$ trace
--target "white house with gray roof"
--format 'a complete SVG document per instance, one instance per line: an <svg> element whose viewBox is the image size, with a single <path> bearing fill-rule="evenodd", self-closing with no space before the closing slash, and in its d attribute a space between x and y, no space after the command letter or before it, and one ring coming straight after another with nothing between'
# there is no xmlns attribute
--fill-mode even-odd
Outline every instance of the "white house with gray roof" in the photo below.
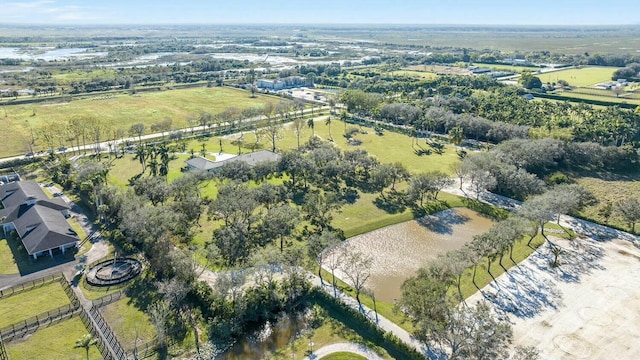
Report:
<svg viewBox="0 0 640 360"><path fill-rule="evenodd" d="M195 157L186 161L187 169L192 170L200 170L208 172L213 172L217 169L228 163L238 161L243 161L252 167L261 162L275 162L280 159L281 155L268 150L262 150L254 152L240 155L220 161L214 161L201 157Z"/></svg>
<svg viewBox="0 0 640 360"><path fill-rule="evenodd" d="M15 229L27 253L35 259L48 253L53 258L53 250L59 250L63 253L68 249L77 247L80 240L77 234L71 228L67 220L69 213L69 206L60 198L49 199L37 183L32 181L15 181L0 186L0 200L3 207L0 211L0 222L5 234Z"/></svg>

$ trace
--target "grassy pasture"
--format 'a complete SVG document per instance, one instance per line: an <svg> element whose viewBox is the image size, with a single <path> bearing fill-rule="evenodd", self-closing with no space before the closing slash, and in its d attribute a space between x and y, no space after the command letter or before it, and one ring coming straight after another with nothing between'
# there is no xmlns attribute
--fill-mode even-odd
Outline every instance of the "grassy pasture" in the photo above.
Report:
<svg viewBox="0 0 640 360"><path fill-rule="evenodd" d="M575 68L540 74L536 74L535 76L539 77L543 83L550 83L557 82L560 80L564 80L573 86L593 86L599 83L611 81L612 74L619 68L611 67L602 67L588 66L590 67Z"/></svg>
<svg viewBox="0 0 640 360"><path fill-rule="evenodd" d="M148 317L145 313L132 304L131 299L126 297L100 309L100 311L115 333L125 350L130 350L134 349L137 340L138 345L152 340L155 336L155 330Z"/></svg>
<svg viewBox="0 0 640 360"><path fill-rule="evenodd" d="M6 326L22 321L39 314L59 307L71 303L59 282L55 281L54 282L14 295L0 299L0 328Z"/></svg>
<svg viewBox="0 0 640 360"><path fill-rule="evenodd" d="M83 348L73 348L77 340L88 333L84 325L78 317L74 317L47 328L40 329L25 340L21 341L14 341L5 345L9 358L13 360L42 360L57 359L80 360L87 359L86 350ZM89 351L89 360L103 359L97 347L92 346Z"/></svg>
<svg viewBox="0 0 640 360"><path fill-rule="evenodd" d="M267 102L277 103L283 99L261 94L252 99L247 91L230 88L203 88L195 88L143 93L133 95L123 94L102 100L83 99L60 103L47 103L7 106L7 117L3 119L4 129L0 134L0 141L3 145L0 157L20 155L27 151L33 129L36 144L33 150L45 150L46 145L38 140L38 129L47 124L63 127L72 118L88 119L92 117L101 121L107 128L128 130L133 123L144 123L148 134L152 124L171 118L173 128L185 128L189 126L187 120L189 116L198 117L200 113L205 111L215 115L230 107L241 109L252 107L261 107ZM66 147L71 142L65 141Z"/></svg>

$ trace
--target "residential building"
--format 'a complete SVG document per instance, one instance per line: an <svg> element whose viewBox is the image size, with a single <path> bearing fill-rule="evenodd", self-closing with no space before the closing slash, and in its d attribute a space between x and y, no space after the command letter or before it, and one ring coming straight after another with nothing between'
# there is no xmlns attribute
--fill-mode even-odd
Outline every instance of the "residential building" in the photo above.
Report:
<svg viewBox="0 0 640 360"><path fill-rule="evenodd" d="M0 186L0 200L3 207L0 211L0 222L5 234L15 230L19 236L24 248L30 256L35 259L48 253L52 258L54 251L64 252L69 249L77 247L80 240L66 219L69 215L69 206L60 198L50 199L35 181L15 181Z"/></svg>

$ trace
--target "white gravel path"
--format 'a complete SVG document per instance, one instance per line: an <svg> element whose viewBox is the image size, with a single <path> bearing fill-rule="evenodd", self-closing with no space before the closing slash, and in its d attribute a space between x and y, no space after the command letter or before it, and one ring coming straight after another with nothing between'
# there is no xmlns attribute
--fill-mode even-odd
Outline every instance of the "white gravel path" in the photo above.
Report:
<svg viewBox="0 0 640 360"><path fill-rule="evenodd" d="M369 360L382 360L383 358L374 353L374 352L365 346L360 344L352 343L337 343L325 346L315 351L309 356L304 358L306 360L316 360L320 359L325 356L335 353L342 352L348 352L360 355L365 357Z"/></svg>

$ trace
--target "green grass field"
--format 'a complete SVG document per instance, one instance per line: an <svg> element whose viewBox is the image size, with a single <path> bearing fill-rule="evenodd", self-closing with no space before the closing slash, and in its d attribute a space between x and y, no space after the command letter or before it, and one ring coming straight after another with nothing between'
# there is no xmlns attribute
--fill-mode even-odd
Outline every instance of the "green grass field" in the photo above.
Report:
<svg viewBox="0 0 640 360"><path fill-rule="evenodd" d="M125 297L100 309L100 311L115 333L125 350L133 350L137 340L137 344L139 345L152 340L155 336L155 330L147 315L131 303L130 298Z"/></svg>
<svg viewBox="0 0 640 360"><path fill-rule="evenodd" d="M0 141L3 145L0 157L20 155L27 151L32 129L36 142L33 150L46 150L46 145L39 137L39 129L49 123L56 127L66 125L71 118L88 118L93 117L101 121L104 126L113 129L122 129L127 133L132 123L144 123L148 133L152 124L171 118L173 128L188 128L187 117L192 116L198 117L200 113L205 111L215 115L230 107L241 109L249 107L261 107L267 102L277 103L283 99L265 95L259 95L252 99L247 91L230 88L195 88L143 93L133 96L124 94L105 100L82 99L64 103L47 103L7 106L7 117L3 118L4 130L0 135ZM66 147L71 145L69 141L65 141Z"/></svg>
<svg viewBox="0 0 640 360"><path fill-rule="evenodd" d="M82 70L78 69L74 70L58 71L53 73L51 77L57 81L58 83L67 85L72 82L102 78L113 78L118 77L118 73L116 69L110 68L103 68L101 69L93 68L89 70Z"/></svg>
<svg viewBox="0 0 640 360"><path fill-rule="evenodd" d="M433 80L439 77L438 76L438 75L430 72L426 72L411 70L396 70L394 71L388 72L383 74L383 75L388 76L402 76L418 78L424 80Z"/></svg>
<svg viewBox="0 0 640 360"><path fill-rule="evenodd" d="M55 281L52 283L4 298L0 299L0 328L6 326L22 321L39 314L59 307L71 303L59 282Z"/></svg>
<svg viewBox="0 0 640 360"><path fill-rule="evenodd" d="M593 86L599 83L611 81L612 74L619 68L611 67L601 67L589 66L587 67L562 70L541 74L536 74L535 76L539 77L543 83L556 83L560 80L564 80L573 86Z"/></svg>
<svg viewBox="0 0 640 360"><path fill-rule="evenodd" d="M88 333L84 325L77 316L47 328L41 328L25 340L21 341L14 341L5 345L10 360L50 360L54 359L77 360L82 360L87 359L86 350L83 348L74 348L76 341ZM89 353L89 359L94 360L103 359L97 347L91 346Z"/></svg>

